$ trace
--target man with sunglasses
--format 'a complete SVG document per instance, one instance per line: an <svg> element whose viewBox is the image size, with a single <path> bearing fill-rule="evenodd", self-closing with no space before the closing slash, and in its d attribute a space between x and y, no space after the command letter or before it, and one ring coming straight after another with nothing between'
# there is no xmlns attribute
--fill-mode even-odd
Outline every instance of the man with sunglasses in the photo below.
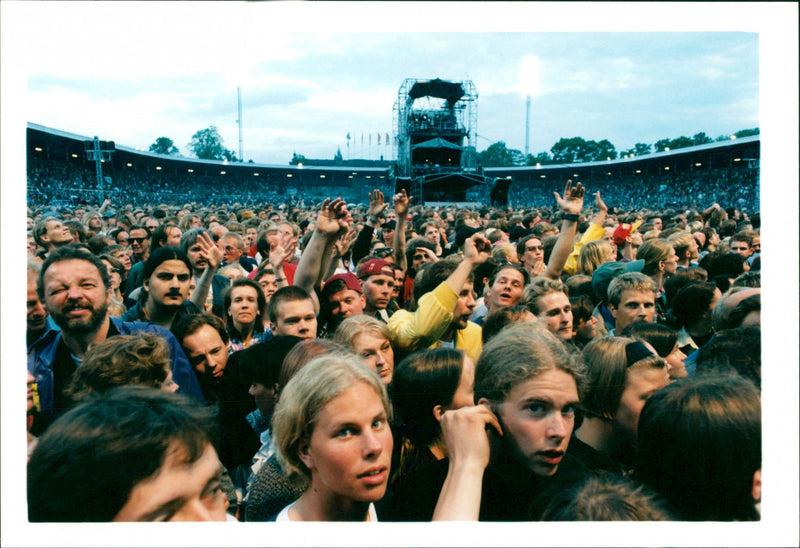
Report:
<svg viewBox="0 0 800 548"><path fill-rule="evenodd" d="M129 241L133 252L131 259L134 264L145 261L148 259L150 251L150 232L144 225L134 225L129 231Z"/></svg>

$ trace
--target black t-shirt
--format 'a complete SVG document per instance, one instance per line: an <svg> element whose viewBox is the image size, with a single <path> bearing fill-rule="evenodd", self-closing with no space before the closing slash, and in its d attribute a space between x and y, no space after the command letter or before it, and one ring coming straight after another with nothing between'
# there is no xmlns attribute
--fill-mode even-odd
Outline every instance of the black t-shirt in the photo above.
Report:
<svg viewBox="0 0 800 548"><path fill-rule="evenodd" d="M581 462L566 454L555 475L548 477L536 476L529 473L523 477L518 474L502 474L490 465L484 473L479 517L480 521L537 521L554 494L573 485L584 478L589 472ZM443 459L420 469L399 485L394 495L391 508L387 514L381 517L381 521L431 521L449 466L449 459Z"/></svg>

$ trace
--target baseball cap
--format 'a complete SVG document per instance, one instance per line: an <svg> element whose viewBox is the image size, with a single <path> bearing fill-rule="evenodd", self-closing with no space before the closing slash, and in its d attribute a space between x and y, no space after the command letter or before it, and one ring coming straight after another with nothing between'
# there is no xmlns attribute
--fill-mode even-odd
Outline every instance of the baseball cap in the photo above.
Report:
<svg viewBox="0 0 800 548"><path fill-rule="evenodd" d="M336 274L332 276L326 280L323 289L329 286L329 284L338 280L342 280L346 285L348 289L353 290L361 294L363 291L360 281L356 277L356 276L349 272L345 273Z"/></svg>
<svg viewBox="0 0 800 548"><path fill-rule="evenodd" d="M632 226L627 223L621 223L615 230L613 234L613 239L614 243L618 246L624 245L626 238L631 234L632 230Z"/></svg>
<svg viewBox="0 0 800 548"><path fill-rule="evenodd" d="M394 277L394 272L390 263L381 259L371 259L362 264L358 270L357 279L363 279L372 275L382 274Z"/></svg>
<svg viewBox="0 0 800 548"><path fill-rule="evenodd" d="M645 264L643 258L635 261L627 262L612 261L601 264L594 272L592 277L591 284L592 290L596 297L604 301L606 300L606 295L608 287L613 279L627 272L641 272Z"/></svg>

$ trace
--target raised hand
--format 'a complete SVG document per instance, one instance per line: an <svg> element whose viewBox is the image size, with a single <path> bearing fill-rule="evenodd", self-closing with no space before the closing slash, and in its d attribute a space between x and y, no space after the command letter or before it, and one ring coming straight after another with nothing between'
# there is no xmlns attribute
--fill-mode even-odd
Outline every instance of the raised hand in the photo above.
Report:
<svg viewBox="0 0 800 548"><path fill-rule="evenodd" d="M209 267L213 270L217 269L221 263L223 258L223 253L213 241L210 235L206 232L203 232L198 235L197 243L200 247L199 256L207 261Z"/></svg>
<svg viewBox="0 0 800 548"><path fill-rule="evenodd" d="M470 261L474 265L482 264L488 260L491 249L491 243L482 233L476 233L466 240L464 246L464 261Z"/></svg>
<svg viewBox="0 0 800 548"><path fill-rule="evenodd" d="M502 431L498 419L486 405L476 405L443 412L440 416L440 422L450 461L463 463L470 462L483 469L488 465L490 457L490 445L487 430L488 425L502 435Z"/></svg>
<svg viewBox="0 0 800 548"><path fill-rule="evenodd" d="M378 219L389 205L385 203L383 194L380 190L376 189L373 192L369 193L369 198L370 204L368 212L369 216Z"/></svg>
<svg viewBox="0 0 800 548"><path fill-rule="evenodd" d="M407 214L412 197L408 196L405 189L400 189L402 190L393 197L393 204L399 220L402 216L404 220Z"/></svg>
<svg viewBox="0 0 800 548"><path fill-rule="evenodd" d="M600 191L597 191L595 195L595 206L597 210L602 211L607 211L608 209L607 205L602 200Z"/></svg>
<svg viewBox="0 0 800 548"><path fill-rule="evenodd" d="M350 226L347 231L339 236L335 243L336 252L339 257L343 257L347 252L355 241L357 232L353 226Z"/></svg>
<svg viewBox="0 0 800 548"><path fill-rule="evenodd" d="M579 181L573 188L572 184L572 180L568 180L564 192L563 199L557 192L553 192L558 205L561 210L568 214L580 214L583 208L585 190Z"/></svg>

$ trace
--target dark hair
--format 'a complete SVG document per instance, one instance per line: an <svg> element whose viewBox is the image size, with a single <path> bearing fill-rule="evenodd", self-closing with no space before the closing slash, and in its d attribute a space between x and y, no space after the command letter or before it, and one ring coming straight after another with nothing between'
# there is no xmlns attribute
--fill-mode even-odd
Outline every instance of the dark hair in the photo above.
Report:
<svg viewBox="0 0 800 548"><path fill-rule="evenodd" d="M149 279L158 267L163 263L169 260L177 260L183 262L186 266L190 275L192 272L192 265L187 255L180 249L176 247L167 246L161 247L151 252L147 260L143 264L142 273L145 280Z"/></svg>
<svg viewBox="0 0 800 548"><path fill-rule="evenodd" d="M594 305L590 297L585 294L581 294L568 297L573 316L573 327L577 328L579 320L582 320L587 323L591 318L594 310Z"/></svg>
<svg viewBox="0 0 800 548"><path fill-rule="evenodd" d="M165 224L160 224L153 229L151 237L151 252L154 250L164 246L169 235L168 229L173 228L178 228L177 224L171 223L163 223Z"/></svg>
<svg viewBox="0 0 800 548"><path fill-rule="evenodd" d="M423 295L432 291L449 277L456 269L459 263L449 259L445 259L432 263L427 263L419 271L414 283L413 292L414 299L417 303ZM473 281L473 276L470 272L469 281Z"/></svg>
<svg viewBox="0 0 800 548"><path fill-rule="evenodd" d="M52 264L70 260L82 260L90 263L97 269L105 288L109 289L111 286L110 276L105 265L98 256L87 251L82 247L76 244L68 244L49 253L42 266L37 283L37 290L39 298L44 302L45 300L45 294L44 279L46 272Z"/></svg>
<svg viewBox="0 0 800 548"><path fill-rule="evenodd" d="M726 328L733 328L740 327L746 316L753 312L760 312L761 308L761 294L755 294L742 300L733 310L728 313L724 326Z"/></svg>
<svg viewBox="0 0 800 548"><path fill-rule="evenodd" d="M638 431L638 453L635 476L661 494L671 506L679 520L706 521L759 520L752 494L754 473L761 468L761 408L759 392L751 381L735 376L699 375L677 380L652 395L645 404L640 417Z"/></svg>
<svg viewBox="0 0 800 548"><path fill-rule="evenodd" d="M732 282L732 287L742 287L761 288L761 274L751 266L751 270L740 275Z"/></svg>
<svg viewBox="0 0 800 548"><path fill-rule="evenodd" d="M283 362L286 356L294 347L298 343L305 339L290 335L277 335L268 341L253 345L241 351L241 360L245 365L249 382L256 382L268 387L277 384Z"/></svg>
<svg viewBox="0 0 800 548"><path fill-rule="evenodd" d="M204 228L196 227L191 229L184 232L181 238L179 247L184 253L188 253L188 249L194 245L201 234L208 234L208 231Z"/></svg>
<svg viewBox="0 0 800 548"><path fill-rule="evenodd" d="M295 301L312 300L312 299L308 292L299 286L290 285L279 288L272 296L268 306L268 315L269 319L273 324L277 323L277 314L278 306L284 302Z"/></svg>
<svg viewBox="0 0 800 548"><path fill-rule="evenodd" d="M664 293L668 304L672 303L675 295L684 287L694 282L706 282L708 278L707 272L703 269L699 267L680 268L669 278L663 282Z"/></svg>
<svg viewBox="0 0 800 548"><path fill-rule="evenodd" d="M526 305L516 305L508 307L502 307L492 310L485 318L482 327L482 342L485 344L492 338L503 330L506 326L516 323L521 323L522 318L526 312L532 314Z"/></svg>
<svg viewBox="0 0 800 548"><path fill-rule="evenodd" d="M406 249L406 264L408 269L413 269L412 265L413 263L413 256L418 248L423 247L435 252L436 250L436 246L425 238L417 237L407 242Z"/></svg>
<svg viewBox="0 0 800 548"><path fill-rule="evenodd" d="M224 293L224 309L226 317L225 321L227 329L233 338L240 338L241 334L237 330L230 314L229 309L232 303L232 296L234 289L242 287L248 287L252 288L256 291L257 303L257 314L255 320L253 331L259 333L264 331L264 324L263 320L267 305L262 287L255 281L246 277L239 277L234 279Z"/></svg>
<svg viewBox="0 0 800 548"><path fill-rule="evenodd" d="M570 488L559 491L552 499L545 509L540 521L665 521L671 519L659 496L649 488L624 477L620 477L606 472L602 472L590 476Z"/></svg>
<svg viewBox="0 0 800 548"><path fill-rule="evenodd" d="M523 266L511 263L506 263L498 266L493 270L489 279L489 286L493 285L495 281L498 276L503 270L512 269L522 274L523 278L523 286L526 285L530 282L530 275L526 269Z"/></svg>
<svg viewBox="0 0 800 548"><path fill-rule="evenodd" d="M354 350L330 339L323 339L316 338L312 339L302 339L287 353L283 360L278 379L279 393L295 373L314 358L322 354L342 354L355 356Z"/></svg>
<svg viewBox="0 0 800 548"><path fill-rule="evenodd" d="M761 330L757 325L724 330L716 334L698 351L696 363L696 373L736 373L752 381L759 388L761 384Z"/></svg>
<svg viewBox="0 0 800 548"><path fill-rule="evenodd" d="M421 450L436 441L442 433L439 423L433 415L433 408L438 405L446 407L451 403L459 384L463 368L464 354L461 350L446 348L436 348L413 353L401 361L395 368L392 383L392 397L396 412L402 420L402 434L413 446Z"/></svg>
<svg viewBox="0 0 800 548"><path fill-rule="evenodd" d="M228 343L230 338L222 320L213 314L205 313L201 314L190 314L176 320L172 327L172 332L182 347L183 341L186 337L195 333L205 325L210 326L218 332L224 343Z"/></svg>
<svg viewBox="0 0 800 548"><path fill-rule="evenodd" d="M28 518L32 522L111 522L125 504L135 486L157 474L170 453L178 446L185 461L191 463L197 461L212 441L214 435L215 421L211 409L186 397L142 386L123 386L90 398L74 407L52 424L39 439L27 468L27 488Z"/></svg>
<svg viewBox="0 0 800 548"><path fill-rule="evenodd" d="M677 342L678 336L678 332L662 324L650 322L636 322L627 326L619 335L624 337L628 337L649 343L656 351L660 357L665 358L671 354Z"/></svg>
<svg viewBox="0 0 800 548"><path fill-rule="evenodd" d="M675 327L691 325L702 319L703 315L708 315L710 320L711 311L710 307L717 289L714 283L707 282L695 282L687 285L678 291L671 303L670 316L674 323Z"/></svg>

